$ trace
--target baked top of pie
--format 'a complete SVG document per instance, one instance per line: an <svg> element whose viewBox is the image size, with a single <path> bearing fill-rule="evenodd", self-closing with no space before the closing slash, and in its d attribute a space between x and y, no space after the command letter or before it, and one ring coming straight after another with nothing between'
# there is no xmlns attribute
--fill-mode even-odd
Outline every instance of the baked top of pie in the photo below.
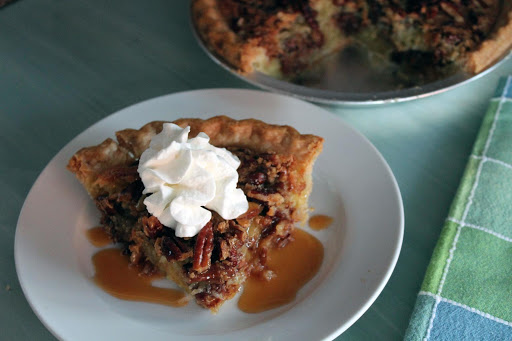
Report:
<svg viewBox="0 0 512 341"><path fill-rule="evenodd" d="M101 222L113 239L123 243L130 252L132 262L146 264L146 270L158 269L192 295L201 306L217 311L223 302L236 294L249 274L270 275L265 267L265 258L269 249L286 245L295 224L306 222L308 215L308 197L312 187L312 170L314 161L322 149L323 139L313 135L302 135L292 127L272 125L253 119L237 121L224 116L218 116L206 120L196 119L182 119L172 122L181 127L191 126L191 138L202 132L208 135L213 146L226 148L240 159L241 163L238 169L238 187L242 189L249 202L249 209L236 219L226 220L213 211L211 220L194 237L180 238L175 235L174 230L165 226L154 216L150 214L144 204L144 187L137 170L139 158L148 147L152 137L161 132L164 122L160 121L148 123L140 129L127 129L116 132L117 142L110 138L98 145L81 149L69 160L68 169L75 174L95 202L102 215Z"/></svg>
<svg viewBox="0 0 512 341"><path fill-rule="evenodd" d="M368 49L384 58L405 66L407 71L420 71L425 68L435 67L443 70L460 69L473 73L480 72L506 53L512 45L512 3L500 0L305 0L301 1L273 0L256 1L252 0L193 0L192 11L196 28L208 48L243 73L258 71L277 77L291 78L348 44L355 42L365 45Z"/></svg>

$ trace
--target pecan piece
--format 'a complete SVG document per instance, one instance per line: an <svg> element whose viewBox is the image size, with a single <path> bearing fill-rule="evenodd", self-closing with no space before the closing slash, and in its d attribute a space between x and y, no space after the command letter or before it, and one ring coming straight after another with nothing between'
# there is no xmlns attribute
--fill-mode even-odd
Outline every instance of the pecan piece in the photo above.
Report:
<svg viewBox="0 0 512 341"><path fill-rule="evenodd" d="M220 251L220 252L219 258L221 261L226 259L230 256L230 252L231 250L227 241L225 240L221 240L219 245Z"/></svg>
<svg viewBox="0 0 512 341"><path fill-rule="evenodd" d="M224 233L228 230L229 226L228 222L226 221L222 221L217 224L217 231L220 233Z"/></svg>
<svg viewBox="0 0 512 341"><path fill-rule="evenodd" d="M248 175L248 179L250 184L255 185L260 185L264 184L267 180L267 176L264 172L258 171L257 171Z"/></svg>
<svg viewBox="0 0 512 341"><path fill-rule="evenodd" d="M437 16L439 11L438 8L434 7L427 9L427 13L426 15L427 19L433 19Z"/></svg>
<svg viewBox="0 0 512 341"><path fill-rule="evenodd" d="M488 0L477 0L477 1L481 7L485 9L490 7L491 5L492 7L492 1Z"/></svg>
<svg viewBox="0 0 512 341"><path fill-rule="evenodd" d="M206 281L208 281L210 285L213 284L219 284L224 283L230 278L236 275L240 271L241 264L238 261L223 263L216 262L209 269L201 273L199 273L193 270L189 270L188 274L188 278L189 283L196 283Z"/></svg>
<svg viewBox="0 0 512 341"><path fill-rule="evenodd" d="M247 211L238 217L237 220L250 219L258 215L262 212L263 208L260 204L253 202L249 202L249 206Z"/></svg>
<svg viewBox="0 0 512 341"><path fill-rule="evenodd" d="M206 308L213 308L217 306L221 300L221 299L216 297L213 295L206 293L202 292L195 295L195 296L197 303Z"/></svg>
<svg viewBox="0 0 512 341"><path fill-rule="evenodd" d="M114 215L116 212L113 201L107 196L98 196L95 201L98 209L107 215Z"/></svg>
<svg viewBox="0 0 512 341"><path fill-rule="evenodd" d="M441 2L440 5L441 9L446 13L453 18L455 22L460 24L465 22L464 18L457 7L454 4L446 2Z"/></svg>
<svg viewBox="0 0 512 341"><path fill-rule="evenodd" d="M147 237L151 238L155 238L160 235L163 229L163 226L159 220L154 216L150 216L148 217L143 217L142 220L142 224L144 233Z"/></svg>
<svg viewBox="0 0 512 341"><path fill-rule="evenodd" d="M155 244L157 250L159 250L162 255L165 256L168 261L181 261L186 259L192 256L192 249L184 241L177 237L173 236L164 236L157 239Z"/></svg>
<svg viewBox="0 0 512 341"><path fill-rule="evenodd" d="M143 253L141 249L141 245L140 245L133 244L129 246L130 256L130 260L131 264L138 264L142 258L143 254Z"/></svg>
<svg viewBox="0 0 512 341"><path fill-rule="evenodd" d="M211 265L211 258L213 250L213 237L214 239L213 230L213 225L210 220L201 230L197 236L196 243L194 249L193 269L199 273L203 272L209 269Z"/></svg>

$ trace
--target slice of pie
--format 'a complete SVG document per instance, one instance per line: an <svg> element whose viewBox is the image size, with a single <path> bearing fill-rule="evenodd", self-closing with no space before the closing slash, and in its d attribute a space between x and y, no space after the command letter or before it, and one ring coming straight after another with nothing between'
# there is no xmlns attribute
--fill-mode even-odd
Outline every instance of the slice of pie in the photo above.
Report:
<svg viewBox="0 0 512 341"><path fill-rule="evenodd" d="M298 1L278 0L193 0L192 13L196 29L208 48L243 73L258 71L275 77L292 78L330 54L351 43L363 44L374 54L380 55L384 59L408 66L407 70L420 72L425 69L429 70L434 67L447 70L460 69L477 74L509 51L512 44L512 2L499 0L311 0Z"/></svg>
<svg viewBox="0 0 512 341"><path fill-rule="evenodd" d="M265 268L265 259L269 249L284 246L290 239L290 235L296 223L304 223L308 216L308 197L312 189L312 175L313 163L322 149L323 139L313 135L301 135L293 127L272 125L251 119L237 121L224 116L218 116L206 120L196 119L179 119L173 123L183 128L190 126L190 138L202 132L209 136L212 146L227 149L240 160L237 187L241 189L247 198L249 204L246 212L234 219L226 220L213 210L210 219L195 236L182 238L176 236L175 230L163 225L158 218L149 213L144 201L147 195L138 170L139 158L148 147L152 138L162 130L164 122L150 122L138 130L128 129L116 132L117 142L109 138L99 145L81 149L69 160L68 169L75 174L92 198L102 215L101 223L114 241L123 243L130 254L131 262L145 264L148 271L155 269L162 272L193 296L199 305L216 312L223 303L234 296L251 273L266 276L270 275Z"/></svg>

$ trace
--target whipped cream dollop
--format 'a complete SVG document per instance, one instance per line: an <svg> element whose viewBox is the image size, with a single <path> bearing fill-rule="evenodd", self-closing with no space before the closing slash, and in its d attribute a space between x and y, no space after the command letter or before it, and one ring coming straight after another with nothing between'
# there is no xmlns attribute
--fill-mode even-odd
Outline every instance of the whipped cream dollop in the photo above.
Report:
<svg viewBox="0 0 512 341"><path fill-rule="evenodd" d="M190 127L183 128L171 123L164 123L162 132L154 136L151 141L148 149L143 152L139 161L138 171L145 188L143 193L148 195L144 201L148 212L157 217L162 224L175 230L176 237L194 237L211 218L211 213L208 209L216 211L223 219L234 219L247 211L248 207L248 201L242 190L237 188L238 174L236 170L240 164L239 159L225 148L218 148L210 144L208 135L201 132L194 138L188 139Z"/></svg>

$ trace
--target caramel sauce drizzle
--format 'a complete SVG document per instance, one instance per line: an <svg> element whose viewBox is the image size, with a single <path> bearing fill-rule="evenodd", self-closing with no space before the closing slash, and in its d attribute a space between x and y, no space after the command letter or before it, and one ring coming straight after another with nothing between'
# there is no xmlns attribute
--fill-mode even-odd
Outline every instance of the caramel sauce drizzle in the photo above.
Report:
<svg viewBox="0 0 512 341"><path fill-rule="evenodd" d="M288 243L284 248L273 249L269 251L267 258L267 268L273 272L274 276L269 280L262 279L258 276L253 276L249 277L244 286L243 292L238 302L238 307L243 311L247 313L257 313L276 308L291 302L295 299L298 291L310 280L315 276L321 266L324 254L323 246L319 240L310 234L297 228L292 235L293 240Z"/></svg>
<svg viewBox="0 0 512 341"><path fill-rule="evenodd" d="M325 215L315 215L310 218L308 223L310 227L314 230L322 230L328 227L332 224L333 220L333 218L329 216Z"/></svg>
<svg viewBox="0 0 512 341"><path fill-rule="evenodd" d="M116 248L110 248L98 251L92 259L95 269L94 282L106 292L113 296L123 300L138 301L162 304L177 307L181 307L187 305L188 299L184 291L165 288L160 288L152 286L152 281L163 278L161 274L153 274L149 275L141 274L141 269L136 266L130 265L129 257Z"/></svg>
<svg viewBox="0 0 512 341"><path fill-rule="evenodd" d="M93 245L97 247L103 247L112 243L112 241L110 237L103 227L102 226L99 226L88 229L86 232L86 236L90 243Z"/></svg>
<svg viewBox="0 0 512 341"><path fill-rule="evenodd" d="M238 302L238 308L247 313L257 313L276 308L292 302L301 288L315 276L321 266L324 254L323 245L314 236L297 228L292 235L292 240L283 248L270 249L267 258L267 269L273 273L272 277L268 280L256 275L249 277L244 286L243 292ZM154 287L151 283L155 280L163 278L160 274L143 275L139 267L130 264L129 257L125 255L117 248L110 248L98 251L92 258L95 270L94 282L106 292L119 299L155 303L178 307L186 306L188 302L188 296L181 290ZM87 230L86 234L89 241L96 247L102 247L112 243L110 237L100 225ZM314 224L326 227L332 222L332 218L318 215L310 218L310 225L313 229L311 221L315 222L315 218L321 221Z"/></svg>

